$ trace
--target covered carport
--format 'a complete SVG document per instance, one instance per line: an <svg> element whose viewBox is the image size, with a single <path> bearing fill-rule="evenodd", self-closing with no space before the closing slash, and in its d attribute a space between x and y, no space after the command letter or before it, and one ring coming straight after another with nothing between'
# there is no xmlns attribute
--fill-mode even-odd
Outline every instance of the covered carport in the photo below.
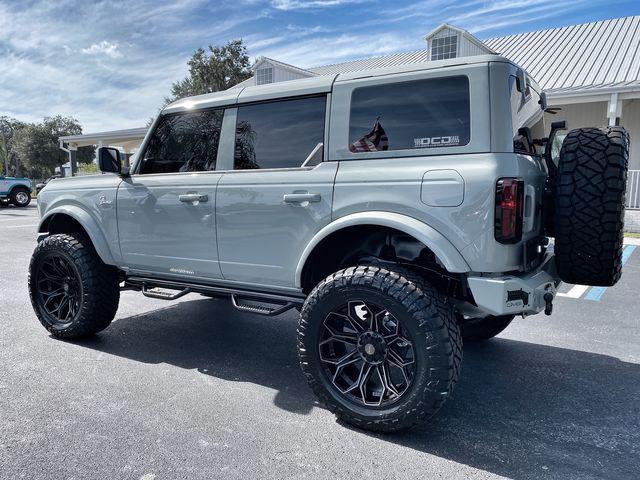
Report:
<svg viewBox="0 0 640 480"><path fill-rule="evenodd" d="M60 173L65 177L67 173L74 176L77 172L77 151L79 147L93 146L98 147L109 146L118 148L123 152L126 164L129 165L130 159L140 146L147 132L147 127L129 129L76 135L65 136L59 137L59 144L61 149L68 153L69 161L67 165L63 165Z"/></svg>

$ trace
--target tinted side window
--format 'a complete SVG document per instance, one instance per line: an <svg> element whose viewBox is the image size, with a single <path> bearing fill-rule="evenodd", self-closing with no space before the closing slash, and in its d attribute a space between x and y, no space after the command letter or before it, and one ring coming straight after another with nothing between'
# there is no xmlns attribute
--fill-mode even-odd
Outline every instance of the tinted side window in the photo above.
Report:
<svg viewBox="0 0 640 480"><path fill-rule="evenodd" d="M325 114L326 98L322 96L280 101L239 107L237 120L234 169L258 169L300 167L318 144L324 142Z"/></svg>
<svg viewBox="0 0 640 480"><path fill-rule="evenodd" d="M470 115L469 84L467 76L456 76L443 78L422 80L357 88L352 92L349 134L349 150L354 153L364 152L467 145L470 139Z"/></svg>
<svg viewBox="0 0 640 480"><path fill-rule="evenodd" d="M144 174L205 171L215 169L218 146L223 115L223 110L208 110L203 111L168 115L161 117L145 151L140 173Z"/></svg>

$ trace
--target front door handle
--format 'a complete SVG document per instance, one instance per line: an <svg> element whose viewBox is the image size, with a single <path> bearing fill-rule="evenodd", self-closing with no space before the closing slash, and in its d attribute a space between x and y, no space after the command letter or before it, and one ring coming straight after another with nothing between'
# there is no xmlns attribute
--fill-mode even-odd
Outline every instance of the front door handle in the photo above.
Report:
<svg viewBox="0 0 640 480"><path fill-rule="evenodd" d="M204 194L190 193L192 194L187 194L179 195L179 198L178 196L180 202L188 203L203 202L207 202L208 200L208 195Z"/></svg>
<svg viewBox="0 0 640 480"><path fill-rule="evenodd" d="M313 203L321 201L321 195L312 193L293 193L291 194L285 194L283 198L285 203L294 204L298 204L306 202Z"/></svg>

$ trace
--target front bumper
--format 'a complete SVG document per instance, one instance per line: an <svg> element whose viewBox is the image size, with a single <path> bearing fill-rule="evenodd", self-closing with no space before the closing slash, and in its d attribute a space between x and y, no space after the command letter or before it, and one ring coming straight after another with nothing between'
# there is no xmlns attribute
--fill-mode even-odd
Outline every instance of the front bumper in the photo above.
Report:
<svg viewBox="0 0 640 480"><path fill-rule="evenodd" d="M547 293L551 293L555 299L556 290L561 283L556 270L554 253L547 253L543 261L536 269L521 276L510 275L494 277L470 275L467 280L474 299L479 309L491 315L515 315L520 314L529 315L538 313L545 308L546 303L543 297Z"/></svg>

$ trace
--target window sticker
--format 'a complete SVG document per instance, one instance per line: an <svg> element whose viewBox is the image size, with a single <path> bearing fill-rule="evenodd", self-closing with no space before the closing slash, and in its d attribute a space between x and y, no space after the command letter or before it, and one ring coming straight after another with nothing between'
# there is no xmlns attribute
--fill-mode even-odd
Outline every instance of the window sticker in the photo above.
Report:
<svg viewBox="0 0 640 480"><path fill-rule="evenodd" d="M453 146L460 145L460 137L457 135L447 135L443 136L427 137L418 138L414 138L414 144L415 148L432 148L446 146Z"/></svg>

